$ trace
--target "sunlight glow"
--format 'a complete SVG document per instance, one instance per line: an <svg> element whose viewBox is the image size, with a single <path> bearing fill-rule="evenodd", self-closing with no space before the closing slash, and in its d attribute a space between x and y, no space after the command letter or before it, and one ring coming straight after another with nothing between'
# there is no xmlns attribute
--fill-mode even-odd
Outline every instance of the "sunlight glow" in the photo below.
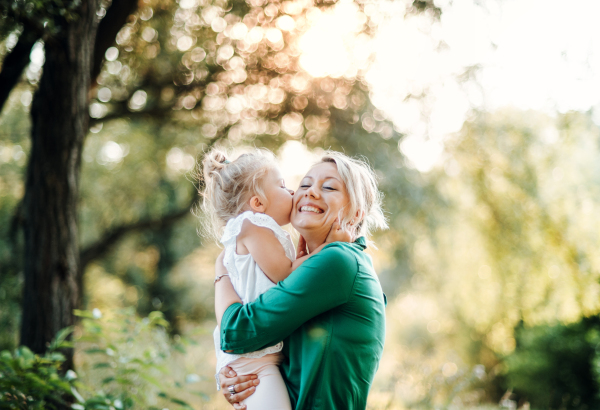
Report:
<svg viewBox="0 0 600 410"><path fill-rule="evenodd" d="M298 188L300 181L313 164L315 164L321 157L323 151L318 149L311 151L303 144L299 141L290 140L282 145L278 152L277 158L287 187L294 190Z"/></svg>
<svg viewBox="0 0 600 410"><path fill-rule="evenodd" d="M444 140L460 129L472 108L490 111L506 106L550 112L566 112L570 110L600 112L600 99L597 92L600 88L600 27L594 19L600 11L600 3L592 0L577 0L567 6L564 1L555 0L491 1L456 0L446 6L437 1L443 10L440 22L423 15L406 17L401 5L391 10L387 19L380 24L373 40L374 60L365 77L371 86L373 103L393 121L397 129L408 137L399 147L413 166L424 173L441 162ZM380 0L376 6L383 9L392 3ZM593 116L600 124L600 113Z"/></svg>
<svg viewBox="0 0 600 410"><path fill-rule="evenodd" d="M351 77L356 75L357 68L355 64L364 58L366 47L364 35L357 35L363 28L367 18L353 1L342 0L330 11L319 13L314 13L312 27L299 39L299 45L302 52L300 59L300 64L312 77L323 77L327 76L336 77L346 76Z"/></svg>

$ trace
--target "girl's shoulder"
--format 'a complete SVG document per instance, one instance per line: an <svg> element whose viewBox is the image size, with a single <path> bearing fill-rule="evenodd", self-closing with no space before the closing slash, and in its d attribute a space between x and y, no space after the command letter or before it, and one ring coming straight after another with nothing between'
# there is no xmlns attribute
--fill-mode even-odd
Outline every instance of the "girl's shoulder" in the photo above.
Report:
<svg viewBox="0 0 600 410"><path fill-rule="evenodd" d="M221 243L224 244L238 236L242 231L245 222L247 221L256 226L268 228L274 231L283 230L275 221L274 219L267 215L250 211L246 211L228 221L223 232Z"/></svg>
<svg viewBox="0 0 600 410"><path fill-rule="evenodd" d="M295 255L290 254L295 250L289 234L279 226L275 220L268 215L261 213L255 213L251 211L246 211L236 217L229 220L226 225L223 235L221 239L221 243L226 246L230 244L235 244L236 238L242 232L245 222L248 222L255 226L270 229L274 234L282 245L286 249L286 253L290 252L289 257L293 257L295 260Z"/></svg>

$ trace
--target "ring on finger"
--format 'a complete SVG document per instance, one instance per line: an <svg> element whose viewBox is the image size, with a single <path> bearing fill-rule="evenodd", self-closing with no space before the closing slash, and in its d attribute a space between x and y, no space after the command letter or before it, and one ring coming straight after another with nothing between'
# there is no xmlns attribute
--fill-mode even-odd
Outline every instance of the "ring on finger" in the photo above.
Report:
<svg viewBox="0 0 600 410"><path fill-rule="evenodd" d="M230 385L229 387L228 385L228 390L231 395L234 395L236 393L235 390L235 385Z"/></svg>

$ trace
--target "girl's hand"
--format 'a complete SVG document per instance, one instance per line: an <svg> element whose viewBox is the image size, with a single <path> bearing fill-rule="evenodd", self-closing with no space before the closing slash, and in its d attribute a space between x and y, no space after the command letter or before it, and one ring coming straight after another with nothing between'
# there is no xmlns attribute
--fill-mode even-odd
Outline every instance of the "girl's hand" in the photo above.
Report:
<svg viewBox="0 0 600 410"><path fill-rule="evenodd" d="M226 399L235 409L240 410L246 409L245 405L240 403L255 392L256 386L261 382L255 374L239 376L229 367L223 367L219 373L219 377L221 390ZM234 386L235 394L231 394L229 391L229 386Z"/></svg>
<svg viewBox="0 0 600 410"><path fill-rule="evenodd" d="M296 259L299 259L307 255L308 255L308 251L306 241L301 234L298 242L296 255Z"/></svg>

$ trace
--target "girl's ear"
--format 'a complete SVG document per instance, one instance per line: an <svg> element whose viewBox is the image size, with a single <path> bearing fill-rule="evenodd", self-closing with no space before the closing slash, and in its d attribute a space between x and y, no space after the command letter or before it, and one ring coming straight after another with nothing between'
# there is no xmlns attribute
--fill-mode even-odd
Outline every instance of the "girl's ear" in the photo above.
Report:
<svg viewBox="0 0 600 410"><path fill-rule="evenodd" d="M252 196L249 203L252 210L254 212L264 213L266 209L266 205L263 202L259 196Z"/></svg>

